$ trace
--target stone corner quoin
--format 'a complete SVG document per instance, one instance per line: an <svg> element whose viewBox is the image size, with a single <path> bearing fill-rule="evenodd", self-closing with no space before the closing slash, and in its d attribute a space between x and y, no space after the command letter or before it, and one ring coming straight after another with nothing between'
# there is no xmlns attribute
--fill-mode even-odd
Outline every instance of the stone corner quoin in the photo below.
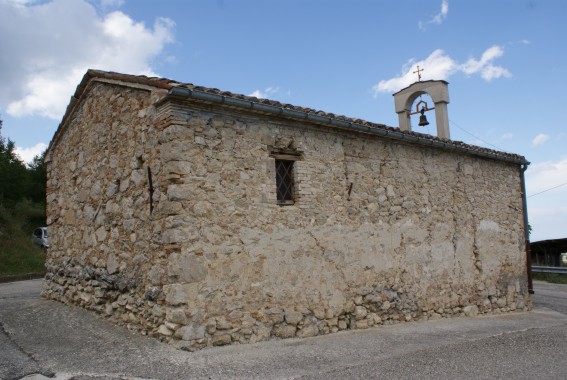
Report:
<svg viewBox="0 0 567 380"><path fill-rule="evenodd" d="M527 283L520 168L516 163L404 142L373 135L187 97L169 96L165 88L146 82L90 75L84 82L48 150L47 214L51 241L42 296L95 311L117 323L191 351L212 346L263 341L273 338L306 337L391 323L530 309L531 304ZM277 162L288 161L290 200L278 201Z"/></svg>

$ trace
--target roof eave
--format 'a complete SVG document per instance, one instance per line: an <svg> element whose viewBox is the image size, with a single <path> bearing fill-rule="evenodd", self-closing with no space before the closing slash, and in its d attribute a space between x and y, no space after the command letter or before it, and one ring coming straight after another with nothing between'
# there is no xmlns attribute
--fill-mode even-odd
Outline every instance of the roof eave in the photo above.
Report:
<svg viewBox="0 0 567 380"><path fill-rule="evenodd" d="M173 86L160 102L164 102L170 99L191 99L198 102L213 103L234 108L239 108L247 111L309 122L326 126L380 136L388 139L406 142L456 152L513 163L520 165L529 165L529 161L522 156L488 149L410 131L405 131L382 124L372 123L356 119L340 118L333 117L328 114L287 108L277 102L272 102L268 104L255 101L250 97L242 96L231 96L180 86Z"/></svg>

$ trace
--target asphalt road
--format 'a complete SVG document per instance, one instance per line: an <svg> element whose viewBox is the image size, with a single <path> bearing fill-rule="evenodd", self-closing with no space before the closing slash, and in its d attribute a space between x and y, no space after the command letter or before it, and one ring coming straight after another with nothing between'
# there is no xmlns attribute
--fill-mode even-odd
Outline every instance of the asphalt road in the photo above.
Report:
<svg viewBox="0 0 567 380"><path fill-rule="evenodd" d="M40 298L41 279L0 284L0 379L17 379L36 380L49 378L61 380L160 379L502 379L567 379L567 286L535 282L534 311L486 317L462 318L386 326L304 339L277 340L255 344L214 348L192 353L177 350L154 339L134 334L84 310Z"/></svg>

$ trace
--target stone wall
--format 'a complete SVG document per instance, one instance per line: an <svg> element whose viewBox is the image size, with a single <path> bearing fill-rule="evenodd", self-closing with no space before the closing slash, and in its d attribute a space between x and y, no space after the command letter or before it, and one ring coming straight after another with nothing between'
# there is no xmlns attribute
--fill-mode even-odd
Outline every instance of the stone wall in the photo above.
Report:
<svg viewBox="0 0 567 380"><path fill-rule="evenodd" d="M189 351L212 345L255 342L276 337L304 337L350 329L407 321L528 309L530 305L526 279L520 177L518 165L414 145L397 143L377 137L308 124L168 98L152 106L161 93L99 84L93 87L50 156L48 190L48 214L52 238L44 296L94 309L145 334L152 334ZM296 152L301 158L294 163L295 204L281 207L276 203L275 164L271 154L276 151ZM152 174L153 192L149 192L149 167Z"/></svg>
<svg viewBox="0 0 567 380"><path fill-rule="evenodd" d="M53 142L47 157L47 218L51 248L48 253L46 264L47 273L43 293L45 297L83 306L128 323L146 325L144 314L148 307L144 292L148 274L159 254L160 244L153 239L154 229L150 214L148 176L148 168L158 174L160 170L159 161L155 159L157 141L153 118L154 113L152 89L118 86L95 81L89 84L86 97L79 100L72 117L57 141ZM160 176L154 175L154 187L159 187ZM159 189L155 189L153 197L159 199Z"/></svg>

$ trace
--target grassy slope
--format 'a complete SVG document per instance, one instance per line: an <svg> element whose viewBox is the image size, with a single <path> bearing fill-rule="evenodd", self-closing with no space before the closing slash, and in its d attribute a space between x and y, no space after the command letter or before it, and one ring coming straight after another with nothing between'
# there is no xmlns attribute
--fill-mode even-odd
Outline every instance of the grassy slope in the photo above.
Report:
<svg viewBox="0 0 567 380"><path fill-rule="evenodd" d="M0 207L0 277L7 276L24 274L44 271L45 255L40 248L31 243L31 235L35 227L40 226L43 212L41 208L35 207L29 204L21 204L10 210Z"/></svg>

